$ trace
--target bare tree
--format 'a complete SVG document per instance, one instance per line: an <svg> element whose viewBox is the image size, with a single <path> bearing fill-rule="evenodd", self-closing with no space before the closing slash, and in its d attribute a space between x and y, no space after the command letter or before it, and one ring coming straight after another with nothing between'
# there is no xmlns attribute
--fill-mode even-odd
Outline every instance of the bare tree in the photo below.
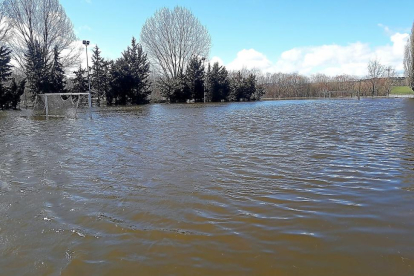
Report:
<svg viewBox="0 0 414 276"><path fill-rule="evenodd" d="M393 80L396 74L395 71L395 69L390 66L389 66L385 68L385 77L386 77L384 85L386 90L387 96L389 96L393 85Z"/></svg>
<svg viewBox="0 0 414 276"><path fill-rule="evenodd" d="M80 48L75 46L76 37L74 33L73 26L63 7L60 5L59 0L4 0L4 10L9 22L13 34L9 43L15 56L17 62L23 67L24 63L24 55L27 51L29 45L33 45L39 43L47 58L51 60L55 47L62 59L62 63L64 67L72 66L79 60L80 52Z"/></svg>
<svg viewBox="0 0 414 276"><path fill-rule="evenodd" d="M3 0L0 0L0 45L4 45L8 40L10 32L10 28L5 11L5 5Z"/></svg>
<svg viewBox="0 0 414 276"><path fill-rule="evenodd" d="M385 67L381 64L380 63L378 59L373 59L375 60L370 60L368 66L368 78L372 86L372 97L376 95L377 94L379 79L384 75Z"/></svg>
<svg viewBox="0 0 414 276"><path fill-rule="evenodd" d="M405 48L404 59L404 64L405 74L407 81L408 86L410 86L414 91L414 22L413 24L410 36L408 40Z"/></svg>
<svg viewBox="0 0 414 276"><path fill-rule="evenodd" d="M326 93L330 90L330 85L329 85L332 81L330 77L324 74L318 73L320 74L317 74L312 76L312 80L315 85L318 92L319 93L325 97L330 94Z"/></svg>
<svg viewBox="0 0 414 276"><path fill-rule="evenodd" d="M211 46L211 39L206 27L202 25L199 21L188 9L181 7L175 7L172 11L167 8L164 8L156 12L152 17L147 20L142 29L140 39L143 46L146 51L155 70L166 80L178 78L183 74L186 67L191 58L195 56L200 57L208 57Z"/></svg>

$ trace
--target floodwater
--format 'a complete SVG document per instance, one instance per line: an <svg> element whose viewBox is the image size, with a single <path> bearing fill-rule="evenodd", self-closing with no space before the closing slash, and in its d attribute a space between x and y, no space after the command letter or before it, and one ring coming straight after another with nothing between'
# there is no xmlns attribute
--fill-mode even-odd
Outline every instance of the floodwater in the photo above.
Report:
<svg viewBox="0 0 414 276"><path fill-rule="evenodd" d="M414 275L414 99L369 99L360 101L354 100L277 101L272 102L195 105L152 105L137 107L95 109L91 120L85 111L76 119L39 119L26 117L27 111L0 111L0 275L354 275Z"/></svg>

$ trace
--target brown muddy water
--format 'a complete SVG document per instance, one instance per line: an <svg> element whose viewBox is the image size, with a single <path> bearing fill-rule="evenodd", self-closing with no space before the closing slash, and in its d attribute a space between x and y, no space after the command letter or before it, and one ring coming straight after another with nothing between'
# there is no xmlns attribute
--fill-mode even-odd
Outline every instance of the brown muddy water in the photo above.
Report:
<svg viewBox="0 0 414 276"><path fill-rule="evenodd" d="M91 120L84 112L76 119L54 119L44 120L26 117L28 111L0 113L0 275L414 275L414 100L403 99L288 101L207 105L151 105L140 107L95 109Z"/></svg>

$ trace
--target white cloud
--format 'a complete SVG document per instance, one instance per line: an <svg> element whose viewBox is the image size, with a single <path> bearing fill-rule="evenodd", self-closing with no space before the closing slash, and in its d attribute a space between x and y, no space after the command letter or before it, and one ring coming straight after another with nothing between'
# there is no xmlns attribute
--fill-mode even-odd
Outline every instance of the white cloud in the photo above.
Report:
<svg viewBox="0 0 414 276"><path fill-rule="evenodd" d="M213 64L217 62L220 64L218 65L224 65L224 63L222 59L216 56L214 56L214 57L210 59L210 63Z"/></svg>
<svg viewBox="0 0 414 276"><path fill-rule="evenodd" d="M272 66L272 62L263 54L253 49L249 49L249 50L244 49L238 53L236 59L227 65L228 70L237 70L242 68L251 69L258 69L264 71L268 71Z"/></svg>
<svg viewBox="0 0 414 276"><path fill-rule="evenodd" d="M243 68L251 69L255 68L265 72L283 72L287 73L292 72L297 72L301 74L308 75L319 73L324 73L328 75L332 75L345 74L362 76L367 74L366 70L368 62L372 59L378 59L384 66L391 66L395 68L397 72L403 72L403 61L404 47L409 36L407 33L395 33L390 36L390 43L382 46L372 47L367 43L357 42L346 45L341 45L333 44L317 46L299 47L288 50L282 53L274 62L269 60L264 54L252 49L240 51L237 55L236 59L226 65L231 70L239 70ZM384 27L385 31L389 31L389 27Z"/></svg>

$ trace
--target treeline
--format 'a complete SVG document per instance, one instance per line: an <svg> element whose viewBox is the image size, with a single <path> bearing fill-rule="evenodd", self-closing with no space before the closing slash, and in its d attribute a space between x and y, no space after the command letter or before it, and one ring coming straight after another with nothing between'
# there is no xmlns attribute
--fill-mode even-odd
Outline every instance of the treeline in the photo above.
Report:
<svg viewBox="0 0 414 276"><path fill-rule="evenodd" d="M204 59L196 57L192 57L184 73L173 78L165 79L161 77L155 77L155 83L153 92L151 96L153 101L160 101L164 100L175 103L188 101L197 102L248 101L252 101L259 100L264 93L263 87L258 84L257 76L253 73L240 71L234 72L230 72L223 66L218 63L204 65Z"/></svg>
<svg viewBox="0 0 414 276"><path fill-rule="evenodd" d="M0 108L4 109L11 108L17 108L21 95L26 91L30 91L33 96L40 93L66 92L65 75L65 69L79 62L79 50L75 45L76 39L71 22L58 0L5 0L0 2ZM13 67L10 63L13 58Z"/></svg>
<svg viewBox="0 0 414 276"><path fill-rule="evenodd" d="M92 61L92 65L89 69L90 73L90 81L92 96L96 97L98 105L104 100L110 105L115 104L119 105L132 104L143 104L149 102L149 96L151 92L150 88L151 84L149 79L150 71L150 66L147 56L143 51L141 46L137 43L135 38L133 38L130 46L122 53L121 57L114 61L104 59L101 55L101 51L97 45L93 50ZM73 92L86 92L89 90L87 69L80 68L74 72L75 77L70 80L71 85L70 90Z"/></svg>
<svg viewBox="0 0 414 276"><path fill-rule="evenodd" d="M98 104L105 103L109 105L142 104L151 101L185 102L258 100L264 93L264 88L258 84L256 75L239 72L230 72L218 63L210 65L205 63L212 42L206 28L202 26L189 10L178 6L172 12L165 8L157 12L154 18L147 20L140 39L146 46L146 50L133 38L130 46L122 53L121 57L115 60L104 59L98 46L93 49L92 62L89 68L78 67L69 78L66 73L80 63L81 49L76 45L77 41L72 24L58 0L0 0L0 44L3 48L0 81L0 108L16 108L23 90L26 101L34 100L36 95L45 93L86 92L91 89L92 95ZM153 41L159 32L169 33L175 42L166 44L161 41ZM172 24L164 24L166 18L172 18L178 22ZM154 48L161 49L156 45L163 45L163 52L157 52ZM13 54L14 70L11 65L11 54ZM163 58L157 61L153 55ZM151 62L146 52L151 53ZM146 29L148 36L144 36ZM50 18L50 14L56 15Z"/></svg>
<svg viewBox="0 0 414 276"><path fill-rule="evenodd" d="M260 84L264 87L265 91L264 98L271 98L275 99L288 98L306 98L329 97L340 97L359 96L363 97L374 96L388 96L391 91L393 86L398 86L405 85L405 79L396 77L394 75L388 76L383 76L375 78L363 78L347 75L340 75L331 77L324 74L317 74L310 77L294 73L279 73L269 74L261 74L258 79Z"/></svg>
<svg viewBox="0 0 414 276"><path fill-rule="evenodd" d="M140 44L133 37L131 45L122 54L121 58L114 61L103 59L98 45L93 49L92 62L90 69L90 80L93 97L100 103L105 100L108 105L142 104L151 101L165 101L173 103L188 102L199 102L242 101L258 100L264 93L263 87L258 85L256 75L252 73L244 74L240 72L228 72L225 66L221 66L217 63L206 65L204 59L196 57L191 58L183 74L171 79L165 80L161 77L151 76L149 61ZM74 72L75 77L71 81L72 85L70 91L75 92L85 92L89 89L86 69L80 68Z"/></svg>
<svg viewBox="0 0 414 276"><path fill-rule="evenodd" d="M66 87L66 79L62 64L60 60L59 51L55 48L51 59L48 58L39 43L35 41L34 43L28 43L27 50L24 54L24 65L23 69L25 73L24 77L13 69L11 62L11 58L12 50L6 46L0 46L0 109L7 109L11 108L16 109L20 101L21 96L23 95L26 89L32 91L31 95L33 101L35 94L52 93L62 93L67 92Z"/></svg>

